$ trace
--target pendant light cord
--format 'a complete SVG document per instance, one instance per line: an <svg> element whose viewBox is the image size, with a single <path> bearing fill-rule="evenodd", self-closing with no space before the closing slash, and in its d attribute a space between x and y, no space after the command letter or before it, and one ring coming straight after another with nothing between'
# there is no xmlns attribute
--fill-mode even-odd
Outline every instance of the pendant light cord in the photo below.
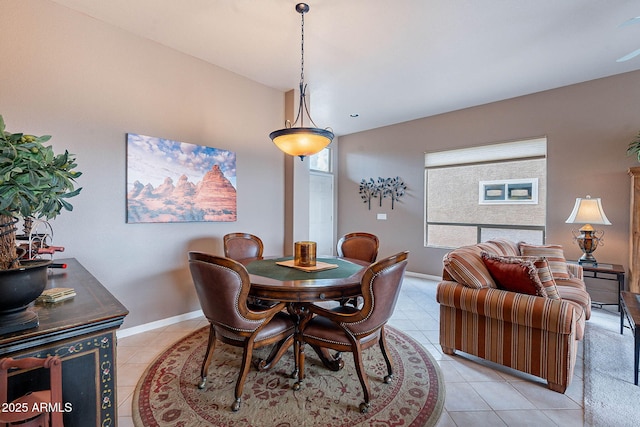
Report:
<svg viewBox="0 0 640 427"><path fill-rule="evenodd" d="M300 83L301 87L304 83L304 12L301 12L301 66Z"/></svg>
<svg viewBox="0 0 640 427"><path fill-rule="evenodd" d="M306 86L304 82L304 15L308 9L302 9L298 10L301 15L301 68L299 88L300 93L299 106L297 116L294 122L295 125L300 119L300 127L304 127L304 112L306 112L307 116L311 122L312 126L316 126L311 117L308 111L308 108L306 102Z"/></svg>

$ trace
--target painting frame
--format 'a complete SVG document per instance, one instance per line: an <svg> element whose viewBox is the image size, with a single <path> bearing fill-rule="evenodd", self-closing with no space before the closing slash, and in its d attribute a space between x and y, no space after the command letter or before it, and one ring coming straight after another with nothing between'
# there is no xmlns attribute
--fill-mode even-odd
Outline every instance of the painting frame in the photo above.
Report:
<svg viewBox="0 0 640 427"><path fill-rule="evenodd" d="M127 133L127 189L126 193L127 209L126 222L130 224L141 223L227 222L237 221L236 158L235 152L229 150L133 133Z"/></svg>
<svg viewBox="0 0 640 427"><path fill-rule="evenodd" d="M479 181L479 204L483 205L500 204L538 204L538 178L529 178L527 179L507 179L501 180Z"/></svg>

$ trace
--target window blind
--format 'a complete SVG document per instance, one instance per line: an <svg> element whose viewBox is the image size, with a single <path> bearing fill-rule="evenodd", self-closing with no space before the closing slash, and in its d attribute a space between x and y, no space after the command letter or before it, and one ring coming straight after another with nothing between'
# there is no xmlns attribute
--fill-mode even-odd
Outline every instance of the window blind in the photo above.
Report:
<svg viewBox="0 0 640 427"><path fill-rule="evenodd" d="M425 153L425 167L429 168L456 165L460 165L511 160L525 158L546 157L547 138L545 137L526 140L522 140L467 148Z"/></svg>

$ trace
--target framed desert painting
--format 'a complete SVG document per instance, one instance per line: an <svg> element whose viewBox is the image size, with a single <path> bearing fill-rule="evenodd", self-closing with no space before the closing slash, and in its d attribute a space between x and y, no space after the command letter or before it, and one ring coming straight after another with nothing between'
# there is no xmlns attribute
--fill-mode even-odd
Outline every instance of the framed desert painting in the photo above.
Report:
<svg viewBox="0 0 640 427"><path fill-rule="evenodd" d="M129 133L127 137L127 223L150 223L236 221L237 217L236 186L236 154L231 151L155 137Z"/></svg>

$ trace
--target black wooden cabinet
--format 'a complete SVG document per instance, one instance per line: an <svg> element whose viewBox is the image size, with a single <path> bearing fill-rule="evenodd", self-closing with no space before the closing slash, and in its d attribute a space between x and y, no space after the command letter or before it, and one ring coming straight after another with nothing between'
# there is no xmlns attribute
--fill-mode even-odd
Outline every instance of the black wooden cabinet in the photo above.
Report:
<svg viewBox="0 0 640 427"><path fill-rule="evenodd" d="M76 296L72 299L53 304L36 304L34 308L39 318L39 327L0 336L0 357L44 357L57 354L62 360L62 380L65 427L85 426L108 427L117 425L116 368L116 340L115 331L119 328L129 311L75 259L62 259L55 262L68 264L66 269L50 269L47 288L75 288ZM10 400L20 396L30 390L48 387L48 372L41 370L14 373L10 376L8 390Z"/></svg>

